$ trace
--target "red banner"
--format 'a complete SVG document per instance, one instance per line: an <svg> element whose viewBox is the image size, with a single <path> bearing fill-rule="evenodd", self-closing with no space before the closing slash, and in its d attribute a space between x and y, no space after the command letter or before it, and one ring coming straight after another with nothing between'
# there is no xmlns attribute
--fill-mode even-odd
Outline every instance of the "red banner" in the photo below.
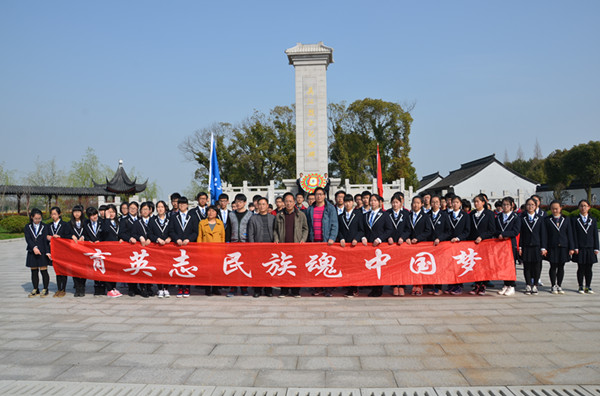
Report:
<svg viewBox="0 0 600 396"><path fill-rule="evenodd" d="M139 244L112 242L90 243L55 238L51 243L53 264L57 274L104 281L131 283L206 285L225 286L229 285L248 286L321 287L390 285L401 284L449 284L487 280L516 280L516 274L510 241L486 240L478 244L468 241L456 243L444 242L434 247L432 242L422 242L416 245L391 245L342 247L338 244L330 246L324 243L287 244L263 243L193 243L180 247L174 244L159 246L155 244L143 247Z"/></svg>

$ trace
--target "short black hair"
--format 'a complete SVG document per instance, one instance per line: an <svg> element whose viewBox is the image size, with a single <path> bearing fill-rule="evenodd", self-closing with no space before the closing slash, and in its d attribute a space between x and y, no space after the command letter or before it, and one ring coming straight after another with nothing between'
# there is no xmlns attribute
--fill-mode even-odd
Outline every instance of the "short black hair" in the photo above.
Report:
<svg viewBox="0 0 600 396"><path fill-rule="evenodd" d="M180 196L178 199L178 205L179 203L188 204L188 198L184 196Z"/></svg>
<svg viewBox="0 0 600 396"><path fill-rule="evenodd" d="M94 207L88 207L86 210L86 215L89 219L92 215L93 216L98 214L98 210Z"/></svg>
<svg viewBox="0 0 600 396"><path fill-rule="evenodd" d="M298 192L297 194L296 192L296 197L299 196L303 196L304 198L304 193L300 192Z"/></svg>
<svg viewBox="0 0 600 396"><path fill-rule="evenodd" d="M316 194L317 191L322 191L325 195L325 191L323 187L316 187L314 191L313 190L313 194Z"/></svg>
<svg viewBox="0 0 600 396"><path fill-rule="evenodd" d="M206 192L202 191L197 194L195 199L198 200L200 197L204 196L208 198L208 194Z"/></svg>
<svg viewBox="0 0 600 396"><path fill-rule="evenodd" d="M288 196L292 196L290 197L294 198L294 195L290 192L285 192L282 198L285 202L285 198Z"/></svg>
<svg viewBox="0 0 600 396"><path fill-rule="evenodd" d="M345 194L344 198L344 202L354 202L354 196L353 198L352 194Z"/></svg>
<svg viewBox="0 0 600 396"><path fill-rule="evenodd" d="M227 194L223 193L219 195L218 200L225 199L229 200L229 196Z"/></svg>
<svg viewBox="0 0 600 396"><path fill-rule="evenodd" d="M258 194L257 194L253 196L252 200L253 202L257 202L262 196Z"/></svg>
<svg viewBox="0 0 600 396"><path fill-rule="evenodd" d="M240 201L247 202L247 196L241 193L237 193L239 194L236 194L234 201Z"/></svg>
<svg viewBox="0 0 600 396"><path fill-rule="evenodd" d="M100 211L105 211L107 209L107 205L100 205L98 209Z"/></svg>
<svg viewBox="0 0 600 396"><path fill-rule="evenodd" d="M367 190L366 190L364 191L363 191L361 195L362 197L369 196L369 197L372 196L371 192Z"/></svg>
<svg viewBox="0 0 600 396"><path fill-rule="evenodd" d="M173 201L173 200L181 198L181 195L178 193L176 192L170 195L170 200Z"/></svg>
<svg viewBox="0 0 600 396"><path fill-rule="evenodd" d="M346 192L342 190L338 190L334 195L335 198L336 196L336 199L339 194L343 194L344 196L344 200L345 198Z"/></svg>

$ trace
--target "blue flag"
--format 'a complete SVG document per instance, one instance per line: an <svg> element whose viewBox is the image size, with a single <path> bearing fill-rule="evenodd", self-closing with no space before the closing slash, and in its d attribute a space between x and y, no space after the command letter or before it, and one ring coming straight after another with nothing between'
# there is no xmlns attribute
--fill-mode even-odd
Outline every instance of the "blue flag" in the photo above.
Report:
<svg viewBox="0 0 600 396"><path fill-rule="evenodd" d="M214 139L214 135L211 134L211 153L209 171L209 190L211 197L211 204L217 204L219 195L221 195L222 191L222 187L219 169L217 157L216 144L216 140Z"/></svg>

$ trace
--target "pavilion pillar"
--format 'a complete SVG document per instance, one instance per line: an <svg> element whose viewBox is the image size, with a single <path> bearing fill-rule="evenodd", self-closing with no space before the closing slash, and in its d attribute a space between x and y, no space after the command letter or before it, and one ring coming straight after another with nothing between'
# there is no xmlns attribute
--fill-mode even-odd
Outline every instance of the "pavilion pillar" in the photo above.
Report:
<svg viewBox="0 0 600 396"><path fill-rule="evenodd" d="M20 215L21 209L21 194L17 194L17 215Z"/></svg>

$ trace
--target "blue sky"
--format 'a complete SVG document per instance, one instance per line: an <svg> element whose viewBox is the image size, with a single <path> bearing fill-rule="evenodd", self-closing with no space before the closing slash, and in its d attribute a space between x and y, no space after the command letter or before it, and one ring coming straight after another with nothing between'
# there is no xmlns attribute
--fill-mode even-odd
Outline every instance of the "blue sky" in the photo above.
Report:
<svg viewBox="0 0 600 396"><path fill-rule="evenodd" d="M526 156L531 155L537 137L545 156L552 151L599 138L600 78L600 1L453 1L389 1L373 2L341 1L262 2L136 1L27 1L5 0L0 3L0 127L3 148L0 162L23 175L33 169L33 159L49 160L55 157L60 167L68 170L72 161L79 160L86 146L93 146L102 162L116 167L119 159L159 184L164 195L188 187L196 166L182 158L177 146L194 131L220 121L237 122L252 114L253 109L264 110L294 102L294 72L283 51L299 42L310 43L321 41L334 48L334 64L328 68L328 100L349 102L369 97L404 103L416 101L411 137L412 159L419 177L439 170L444 175L464 162L494 153L502 160L506 149L513 160L520 143Z"/></svg>

